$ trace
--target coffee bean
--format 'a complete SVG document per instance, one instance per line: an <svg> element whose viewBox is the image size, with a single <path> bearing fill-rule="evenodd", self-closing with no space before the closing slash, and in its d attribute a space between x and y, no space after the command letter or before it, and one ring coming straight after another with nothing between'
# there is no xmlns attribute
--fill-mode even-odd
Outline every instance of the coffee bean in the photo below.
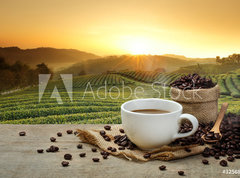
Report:
<svg viewBox="0 0 240 178"><path fill-rule="evenodd" d="M106 155L102 155L103 159L107 159L108 157L108 155L104 154Z"/></svg>
<svg viewBox="0 0 240 178"><path fill-rule="evenodd" d="M53 142L57 141L56 140L56 138L52 137L50 137L50 141Z"/></svg>
<svg viewBox="0 0 240 178"><path fill-rule="evenodd" d="M122 133L124 133L124 129L120 129L118 130Z"/></svg>
<svg viewBox="0 0 240 178"><path fill-rule="evenodd" d="M56 152L60 149L56 146L52 146L54 145L50 146L49 150L51 151L49 152Z"/></svg>
<svg viewBox="0 0 240 178"><path fill-rule="evenodd" d="M61 137L62 135L61 131L60 133L59 131L57 134L58 137Z"/></svg>
<svg viewBox="0 0 240 178"><path fill-rule="evenodd" d="M228 158L227 156L227 160L230 162L233 162L234 161L234 157L233 156L229 156Z"/></svg>
<svg viewBox="0 0 240 178"><path fill-rule="evenodd" d="M93 162L99 162L99 158L92 158Z"/></svg>
<svg viewBox="0 0 240 178"><path fill-rule="evenodd" d="M100 132L100 136L101 134L102 136L106 134L107 133L103 130L101 130Z"/></svg>
<svg viewBox="0 0 240 178"><path fill-rule="evenodd" d="M112 147L109 147L106 149L111 150L112 150Z"/></svg>
<svg viewBox="0 0 240 178"><path fill-rule="evenodd" d="M166 170L166 166L164 165L163 165L158 168L161 170Z"/></svg>
<svg viewBox="0 0 240 178"><path fill-rule="evenodd" d="M74 135L77 135L79 133L76 131L74 131Z"/></svg>
<svg viewBox="0 0 240 178"><path fill-rule="evenodd" d="M85 157L86 155L86 153L80 153L79 156L81 157Z"/></svg>
<svg viewBox="0 0 240 178"><path fill-rule="evenodd" d="M218 155L213 156L216 158L214 159L220 159Z"/></svg>
<svg viewBox="0 0 240 178"><path fill-rule="evenodd" d="M69 162L65 161L61 161L63 162L61 163L63 167L65 167L69 166Z"/></svg>
<svg viewBox="0 0 240 178"><path fill-rule="evenodd" d="M227 165L227 161L225 160L221 160L220 163L221 166L226 167Z"/></svg>
<svg viewBox="0 0 240 178"><path fill-rule="evenodd" d="M72 134L74 132L71 130L67 130L67 132L66 130L67 134Z"/></svg>
<svg viewBox="0 0 240 178"><path fill-rule="evenodd" d="M95 148L90 149L93 151L91 152L97 152L97 149Z"/></svg>
<svg viewBox="0 0 240 178"><path fill-rule="evenodd" d="M20 133L19 131L19 136L25 136L26 134L26 132L25 131L21 131Z"/></svg>
<svg viewBox="0 0 240 178"><path fill-rule="evenodd" d="M112 152L116 152L117 151L116 148L112 148L111 151Z"/></svg>
<svg viewBox="0 0 240 178"><path fill-rule="evenodd" d="M105 130L110 130L111 128L111 126L107 125L105 126L104 127Z"/></svg>
<svg viewBox="0 0 240 178"><path fill-rule="evenodd" d="M237 155L233 158L237 159L240 159L240 155Z"/></svg>
<svg viewBox="0 0 240 178"><path fill-rule="evenodd" d="M46 148L46 152L55 152L59 151L59 148L56 146L52 146L54 145L50 146L47 150Z"/></svg>
<svg viewBox="0 0 240 178"><path fill-rule="evenodd" d="M208 160L204 159L205 160L202 160L203 165L204 164L208 164L209 163Z"/></svg>
<svg viewBox="0 0 240 178"><path fill-rule="evenodd" d="M42 149L38 149L37 152L39 153L43 153L45 151Z"/></svg>
<svg viewBox="0 0 240 178"><path fill-rule="evenodd" d="M78 144L77 147L78 149L82 149L83 145L82 147L82 144Z"/></svg>
<svg viewBox="0 0 240 178"><path fill-rule="evenodd" d="M109 142L110 141L111 141L110 137L106 136L105 135L104 140Z"/></svg>
<svg viewBox="0 0 240 178"><path fill-rule="evenodd" d="M72 159L72 155L70 154L65 154L64 157L65 160L71 160Z"/></svg>
<svg viewBox="0 0 240 178"><path fill-rule="evenodd" d="M101 155L105 155L107 153L105 151L101 151L100 153Z"/></svg>
<svg viewBox="0 0 240 178"><path fill-rule="evenodd" d="M184 175L184 171L178 171L178 174L182 176Z"/></svg>
<svg viewBox="0 0 240 178"><path fill-rule="evenodd" d="M191 149L189 148L185 148L186 153L187 152L191 152Z"/></svg>
<svg viewBox="0 0 240 178"><path fill-rule="evenodd" d="M117 149L121 150L125 150L125 147L120 147Z"/></svg>
<svg viewBox="0 0 240 178"><path fill-rule="evenodd" d="M146 153L146 155L145 153L143 157L146 159L150 158L151 156L151 154L150 153Z"/></svg>

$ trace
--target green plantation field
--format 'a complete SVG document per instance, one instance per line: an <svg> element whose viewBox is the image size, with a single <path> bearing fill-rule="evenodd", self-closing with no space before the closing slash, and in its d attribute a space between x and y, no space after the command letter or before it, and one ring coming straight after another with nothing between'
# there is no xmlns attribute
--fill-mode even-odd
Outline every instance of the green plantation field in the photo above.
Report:
<svg viewBox="0 0 240 178"><path fill-rule="evenodd" d="M70 99L62 80L52 81L49 82L40 102L39 103L38 86L32 87L25 90L10 94L0 96L0 124L50 124L75 123L82 124L89 123L93 124L102 123L121 123L120 114L120 108L121 104L128 100L136 98L148 98L152 97L169 99L169 84L183 74L175 73L165 73L141 71L134 71L130 72L125 72L106 74L78 76L73 78L73 97L72 102ZM219 84L221 88L221 96L219 100L219 105L224 102L229 102L229 112L240 113L240 78L239 74L233 73L232 74L210 75L206 76ZM56 87L60 94L63 104L58 104L55 98L51 98L54 87Z"/></svg>

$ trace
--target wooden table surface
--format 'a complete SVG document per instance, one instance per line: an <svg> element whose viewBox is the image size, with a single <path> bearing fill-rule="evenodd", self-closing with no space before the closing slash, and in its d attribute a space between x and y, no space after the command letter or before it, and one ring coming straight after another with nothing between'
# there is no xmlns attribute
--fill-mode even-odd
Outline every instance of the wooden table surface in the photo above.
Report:
<svg viewBox="0 0 240 178"><path fill-rule="evenodd" d="M96 177L112 177L116 178L121 177L125 178L158 177L180 177L177 172L179 170L183 170L185 173L185 177L200 177L204 178L209 177L219 178L224 177L240 177L240 174L236 175L228 175L223 173L223 170L240 170L240 160L236 160L232 163L228 163L228 167L221 167L219 164L219 160L215 160L214 158L208 158L209 162L209 165L203 165L201 161L203 159L201 155L192 156L184 159L166 162L155 160L157 161L143 162L133 162L125 159L112 156L109 156L107 160L103 160L100 154L100 150L96 153L91 152L91 148L94 146L83 143L83 149L77 149L76 146L80 141L75 135L66 135L66 130L70 129L74 130L77 128L100 128L104 125L0 125L0 178L15 177L28 178L37 177L50 178L87 177L91 178ZM48 153L38 154L36 150L41 148L46 149L52 145L55 145L59 147L60 151L56 153ZM62 167L63 156L65 153L69 153L73 155L73 158L70 162L70 167ZM158 167L164 164L167 166L167 170L161 172ZM100 163L94 163L92 160L93 157L100 157ZM26 131L27 135L23 137L21 137L17 134L21 131ZM84 158L80 158L78 154L82 152L86 152L87 156ZM53 143L48 139L52 136L56 137L57 141ZM57 132L62 132L64 136L60 137L55 136Z"/></svg>

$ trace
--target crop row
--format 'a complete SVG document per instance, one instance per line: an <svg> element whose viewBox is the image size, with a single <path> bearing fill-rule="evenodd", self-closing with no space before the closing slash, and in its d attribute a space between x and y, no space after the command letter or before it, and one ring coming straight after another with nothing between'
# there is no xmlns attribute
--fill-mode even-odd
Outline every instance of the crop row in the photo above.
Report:
<svg viewBox="0 0 240 178"><path fill-rule="evenodd" d="M28 118L24 119L14 120L1 121L0 124L56 124L73 123L77 123L84 122L97 119L110 118L114 117L119 115L121 113L117 112L110 111L108 112L103 112L85 113L70 114L60 115L52 115L44 117Z"/></svg>
<svg viewBox="0 0 240 178"><path fill-rule="evenodd" d="M231 96L236 98L240 98L240 91L236 88L235 87L234 82L233 84L232 76L230 75L228 75L226 79L226 84L228 88L231 93Z"/></svg>
<svg viewBox="0 0 240 178"><path fill-rule="evenodd" d="M41 117L41 116L45 117L51 115L61 115L77 113L89 113L94 112L113 111L119 111L121 107L117 106L110 107L108 106L104 106L100 107L96 106L84 107L86 106L81 106L79 107L65 107L47 108L33 109L29 109L13 111L9 111L1 112L0 115L0 121L11 120L15 120L19 119L28 118Z"/></svg>

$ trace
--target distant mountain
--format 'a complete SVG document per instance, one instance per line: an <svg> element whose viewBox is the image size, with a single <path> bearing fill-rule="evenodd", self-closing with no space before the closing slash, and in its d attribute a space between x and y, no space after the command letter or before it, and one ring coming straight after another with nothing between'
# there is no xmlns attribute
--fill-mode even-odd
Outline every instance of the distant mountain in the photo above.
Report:
<svg viewBox="0 0 240 178"><path fill-rule="evenodd" d="M0 56L5 58L7 62L11 64L17 61L20 61L29 65L33 67L37 64L44 62L45 63L52 68L55 69L62 67L70 66L71 65L75 63L82 62L89 59L95 59L100 57L97 55L73 49L59 49L47 47L38 48L30 49L21 49L17 47L0 47Z"/></svg>
<svg viewBox="0 0 240 178"><path fill-rule="evenodd" d="M189 60L193 61L191 60L201 63L206 63L215 64L216 62L216 58L189 58L183 55L169 54L164 54L163 56L171 57L185 60Z"/></svg>
<svg viewBox="0 0 240 178"><path fill-rule="evenodd" d="M103 73L109 71L135 70L140 70L151 71L156 70L159 68L163 68L168 72L174 71L180 68L181 67L192 65L199 63L201 64L208 63L208 60L204 60L200 61L196 60L187 60L159 55L139 55L135 56L129 55L123 55L119 56L110 56L84 61L86 62L77 63L73 65L58 72L59 73L71 73L75 75L79 75L79 73L94 74ZM209 63L212 63L211 59Z"/></svg>

